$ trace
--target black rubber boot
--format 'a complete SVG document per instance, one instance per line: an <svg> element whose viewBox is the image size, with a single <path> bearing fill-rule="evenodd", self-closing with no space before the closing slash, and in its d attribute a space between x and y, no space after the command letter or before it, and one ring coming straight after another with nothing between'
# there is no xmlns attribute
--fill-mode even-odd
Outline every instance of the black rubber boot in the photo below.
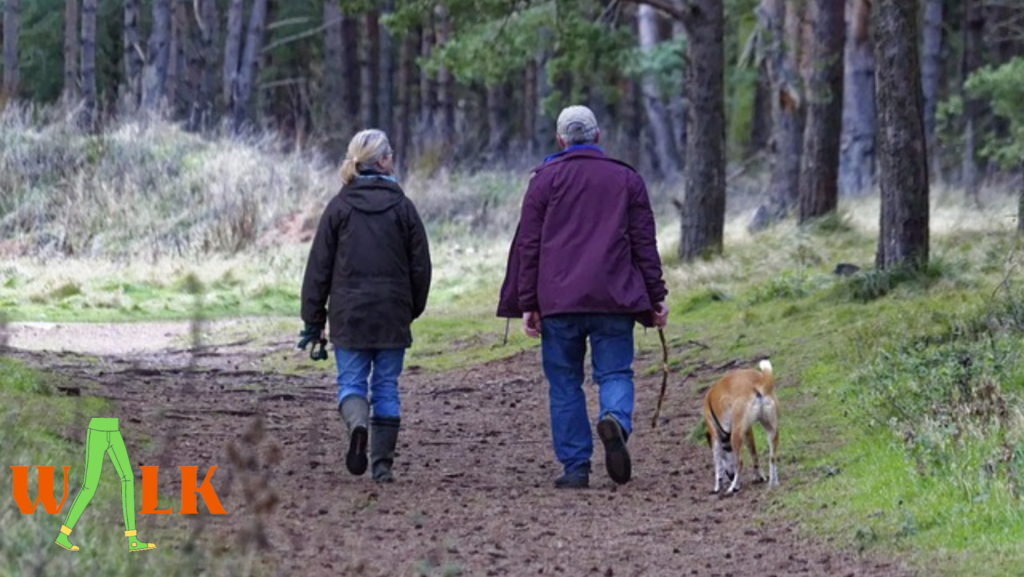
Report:
<svg viewBox="0 0 1024 577"><path fill-rule="evenodd" d="M368 464L367 453L368 437L367 422L369 418L369 404L365 398L354 396L348 396L338 407L349 433L349 445L346 457L346 466L351 474L358 476L366 472Z"/></svg>
<svg viewBox="0 0 1024 577"><path fill-rule="evenodd" d="M392 469L400 426L400 418L390 417L372 417L371 422L370 449L370 457L372 469L373 480L380 483L390 483L394 481Z"/></svg>

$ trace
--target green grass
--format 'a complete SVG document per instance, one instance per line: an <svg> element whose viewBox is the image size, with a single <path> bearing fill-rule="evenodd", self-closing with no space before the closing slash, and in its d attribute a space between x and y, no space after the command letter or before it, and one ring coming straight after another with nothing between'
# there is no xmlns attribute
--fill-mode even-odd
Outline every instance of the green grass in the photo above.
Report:
<svg viewBox="0 0 1024 577"><path fill-rule="evenodd" d="M977 235L967 250L938 241L942 256L921 275L901 275L864 271L853 278L830 277L824 270L784 269L762 282L693 290L673 296L669 306L684 313L669 330L670 336L697 339L711 347L704 353L712 362L770 354L780 383L778 392L782 406L781 490L770 499L769 510L801 522L808 535L829 535L866 552L894 554L935 575L1017 575L1023 562L1024 516L1019 489L1024 458L1020 443L1022 421L1019 409L1024 380L1020 327L1009 320L1024 297L1014 276L1010 298L991 300L995 287L1003 278L1003 269L992 268L990 259L976 259L978 249L1005 259L1012 238ZM887 393L894 391L914 400L925 398L911 386L956 391L953 369L963 354L972 355L976 391L993 381L1011 413L1002 427L976 417L950 418L965 405L954 393L932 394L930 404L917 401L919 419L885 413ZM1004 445L1018 448L1012 466L992 461ZM943 428L952 422L965 431L959 441L951 441ZM903 434L917 434L916 449L905 447ZM696 428L689 438L704 443ZM1002 329L993 328L994 319L1002 319ZM872 282L885 289L864 288ZM983 405L976 398L971 410ZM1010 478L1018 476L1016 491Z"/></svg>

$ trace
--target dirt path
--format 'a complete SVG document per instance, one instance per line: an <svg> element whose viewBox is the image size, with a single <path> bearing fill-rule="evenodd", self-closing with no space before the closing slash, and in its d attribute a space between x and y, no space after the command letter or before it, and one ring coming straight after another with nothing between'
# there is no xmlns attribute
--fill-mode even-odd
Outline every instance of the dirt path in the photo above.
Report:
<svg viewBox="0 0 1024 577"><path fill-rule="evenodd" d="M403 428L396 465L397 484L382 487L344 472L342 427L335 408L333 382L325 364L322 373L287 375L251 371L251 353L230 350L200 357L194 373L189 373L186 353L107 357L85 361L66 355L52 358L33 351L13 353L33 364L53 369L82 393L115 400L135 466L161 464L161 490L178 496L180 483L170 474L178 465L219 466L212 482L229 515L211 518L202 539L229 551L264 539L269 548L263 557L271 575L525 575L734 576L747 575L882 576L911 574L894 564L870 560L800 536L794 525L776 521L762 524L759 513L770 496L766 488L747 484L740 498L722 499L708 495L712 479L706 450L684 439L698 417L698 396L677 394L666 406L664 423L652 431L648 424L655 401L656 377L638 379L636 431L631 441L635 480L623 487L614 486L605 474L598 441L590 490L561 493L550 486L558 471L550 447L545 384L535 352L446 374L407 373L403 380ZM140 516L139 529L167 543L168 526L189 527L181 516ZM780 469L784 492L789 471L784 459ZM80 429L67 434L83 440L86 415ZM292 355L284 343L273 354Z"/></svg>

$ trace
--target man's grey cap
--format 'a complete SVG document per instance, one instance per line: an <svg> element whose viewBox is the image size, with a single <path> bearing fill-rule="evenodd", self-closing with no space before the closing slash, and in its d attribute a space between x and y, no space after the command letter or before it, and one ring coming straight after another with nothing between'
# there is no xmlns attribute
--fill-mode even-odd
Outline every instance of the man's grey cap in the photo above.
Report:
<svg viewBox="0 0 1024 577"><path fill-rule="evenodd" d="M589 139L593 137L598 127L594 113L588 107L580 105L566 107L560 114L557 121L557 132L563 139L568 141L583 138Z"/></svg>

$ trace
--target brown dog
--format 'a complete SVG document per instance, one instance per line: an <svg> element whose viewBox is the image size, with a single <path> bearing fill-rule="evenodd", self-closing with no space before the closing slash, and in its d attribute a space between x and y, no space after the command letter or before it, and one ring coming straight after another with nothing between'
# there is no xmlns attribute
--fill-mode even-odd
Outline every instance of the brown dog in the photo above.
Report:
<svg viewBox="0 0 1024 577"><path fill-rule="evenodd" d="M759 370L745 369L730 371L711 387L705 395L703 412L708 442L713 452L715 471L714 493L720 493L722 477L726 475L733 481L725 494L734 494L740 487L742 460L740 455L745 439L751 455L758 483L765 480L759 465L752 425L760 422L767 432L769 448L769 487L778 486L778 480L775 461L778 443L778 405L774 392L774 380L771 363L767 360L759 362Z"/></svg>

